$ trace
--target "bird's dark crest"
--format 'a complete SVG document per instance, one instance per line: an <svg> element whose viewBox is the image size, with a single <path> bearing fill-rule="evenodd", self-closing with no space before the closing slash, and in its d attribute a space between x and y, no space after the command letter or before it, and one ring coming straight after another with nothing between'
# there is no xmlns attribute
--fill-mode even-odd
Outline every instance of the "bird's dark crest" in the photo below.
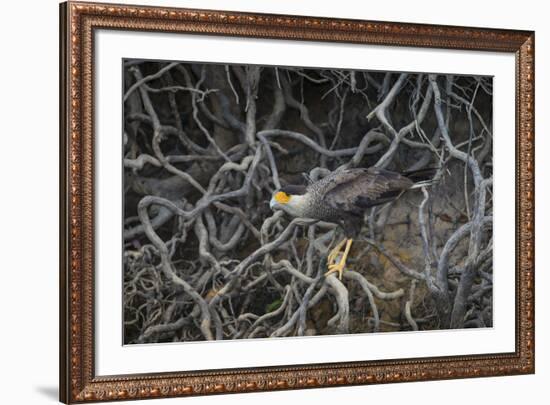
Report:
<svg viewBox="0 0 550 405"><path fill-rule="evenodd" d="M302 195L306 194L307 190L307 186L303 185L286 185L281 187L280 191L284 192L289 195Z"/></svg>

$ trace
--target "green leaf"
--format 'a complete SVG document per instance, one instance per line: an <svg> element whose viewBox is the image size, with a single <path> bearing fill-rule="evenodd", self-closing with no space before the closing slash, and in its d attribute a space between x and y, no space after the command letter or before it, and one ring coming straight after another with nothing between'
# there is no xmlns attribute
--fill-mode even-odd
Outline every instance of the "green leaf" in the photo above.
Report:
<svg viewBox="0 0 550 405"><path fill-rule="evenodd" d="M281 298L277 299L271 303L267 305L266 306L266 313L272 312L278 309L281 305L283 301Z"/></svg>

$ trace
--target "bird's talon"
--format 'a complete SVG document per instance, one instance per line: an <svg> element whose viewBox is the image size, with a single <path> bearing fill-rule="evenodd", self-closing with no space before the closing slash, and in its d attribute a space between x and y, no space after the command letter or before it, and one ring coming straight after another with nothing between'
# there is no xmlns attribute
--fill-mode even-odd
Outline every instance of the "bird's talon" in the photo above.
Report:
<svg viewBox="0 0 550 405"><path fill-rule="evenodd" d="M333 273L338 272L338 276L339 280L342 280L342 276L345 269L347 257L349 253L351 247L352 241L351 239L344 239L344 241L339 244L331 253L328 258L329 258L328 263L328 271L324 274L327 276ZM340 254L340 248L345 244L346 246L338 263L329 264L336 256Z"/></svg>
<svg viewBox="0 0 550 405"><path fill-rule="evenodd" d="M329 270L325 273L325 276L328 276L333 273L338 273L338 277L341 281L343 273L345 269L345 263L337 263L339 264L335 264L328 266Z"/></svg>

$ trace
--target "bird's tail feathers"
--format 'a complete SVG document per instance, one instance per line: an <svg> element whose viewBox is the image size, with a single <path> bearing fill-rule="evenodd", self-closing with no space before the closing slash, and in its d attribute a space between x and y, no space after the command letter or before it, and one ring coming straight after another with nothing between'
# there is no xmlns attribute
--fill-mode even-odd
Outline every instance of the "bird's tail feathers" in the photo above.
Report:
<svg viewBox="0 0 550 405"><path fill-rule="evenodd" d="M437 181L435 180L424 180L426 181L421 181L414 184L410 188L410 189L414 189L431 186L437 183Z"/></svg>
<svg viewBox="0 0 550 405"><path fill-rule="evenodd" d="M439 169L440 168L426 168L422 169L404 172L401 174L415 183L411 188L412 189L420 188L430 186L436 183L438 181L434 177Z"/></svg>

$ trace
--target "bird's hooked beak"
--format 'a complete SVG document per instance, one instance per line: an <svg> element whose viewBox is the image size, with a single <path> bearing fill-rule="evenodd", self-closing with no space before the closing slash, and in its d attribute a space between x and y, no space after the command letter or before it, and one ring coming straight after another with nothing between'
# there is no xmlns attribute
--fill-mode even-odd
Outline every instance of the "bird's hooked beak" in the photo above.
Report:
<svg viewBox="0 0 550 405"><path fill-rule="evenodd" d="M269 203L270 209L272 209L273 211L273 209L276 205L277 203L274 198L275 197L272 197Z"/></svg>

